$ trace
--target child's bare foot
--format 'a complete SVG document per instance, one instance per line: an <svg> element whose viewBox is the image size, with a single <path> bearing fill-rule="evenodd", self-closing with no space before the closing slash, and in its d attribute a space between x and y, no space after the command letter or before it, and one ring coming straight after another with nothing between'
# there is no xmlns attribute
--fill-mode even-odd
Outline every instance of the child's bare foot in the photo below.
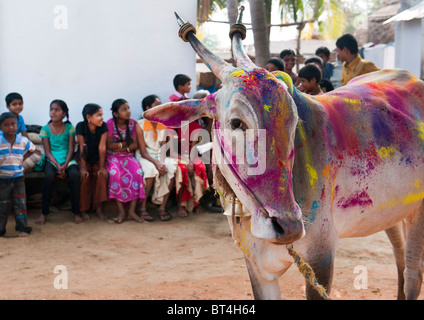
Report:
<svg viewBox="0 0 424 320"><path fill-rule="evenodd" d="M31 234L24 232L20 232L18 235L18 237L27 237Z"/></svg>
<svg viewBox="0 0 424 320"><path fill-rule="evenodd" d="M87 221L91 219L90 218L89 215L85 212L81 213L81 214L83 221Z"/></svg>
<svg viewBox="0 0 424 320"><path fill-rule="evenodd" d="M203 213L206 211L199 205L198 204L195 208L194 213L198 215L199 214Z"/></svg>
<svg viewBox="0 0 424 320"><path fill-rule="evenodd" d="M187 217L188 215L188 214L185 208L181 206L181 207L178 208L177 215L182 218Z"/></svg>
<svg viewBox="0 0 424 320"><path fill-rule="evenodd" d="M84 222L84 221L83 217L79 214L73 214L74 223L76 224L80 224L80 223Z"/></svg>
<svg viewBox="0 0 424 320"><path fill-rule="evenodd" d="M96 213L98 217L101 221L105 221L107 218L105 214L103 212L101 208L100 208L96 210Z"/></svg>
<svg viewBox="0 0 424 320"><path fill-rule="evenodd" d="M44 225L47 221L47 216L42 214L41 214L39 218L36 220L35 221L36 224L40 225Z"/></svg>
<svg viewBox="0 0 424 320"><path fill-rule="evenodd" d="M140 223L144 222L144 219L136 214L135 212L128 212L128 219L130 220L134 220Z"/></svg>
<svg viewBox="0 0 424 320"><path fill-rule="evenodd" d="M113 220L114 222L119 224L123 222L124 220L125 222L125 213L123 214L119 214L118 217L113 218Z"/></svg>

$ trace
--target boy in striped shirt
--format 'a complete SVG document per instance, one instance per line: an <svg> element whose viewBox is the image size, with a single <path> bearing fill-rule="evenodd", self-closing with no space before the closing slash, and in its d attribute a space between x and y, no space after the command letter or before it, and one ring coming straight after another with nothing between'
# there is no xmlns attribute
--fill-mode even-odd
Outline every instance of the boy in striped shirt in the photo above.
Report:
<svg viewBox="0 0 424 320"><path fill-rule="evenodd" d="M17 127L16 117L10 112L6 112L0 115L0 129L2 133L0 135L0 236L4 236L6 232L6 226L10 210L10 203L12 199L13 210L14 209L16 225L15 230L19 232L19 236L28 236L32 230L27 223L26 196L24 178L23 161L35 151L35 145L25 137L16 135Z"/></svg>

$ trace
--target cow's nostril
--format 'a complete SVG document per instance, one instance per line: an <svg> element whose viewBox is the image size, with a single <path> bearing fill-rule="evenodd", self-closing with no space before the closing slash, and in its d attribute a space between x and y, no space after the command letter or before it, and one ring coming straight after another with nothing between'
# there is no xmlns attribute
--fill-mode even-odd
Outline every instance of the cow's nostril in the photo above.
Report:
<svg viewBox="0 0 424 320"><path fill-rule="evenodd" d="M285 232L283 228L278 221L279 220L275 217L273 217L271 218L273 227L276 233L280 236L284 236Z"/></svg>

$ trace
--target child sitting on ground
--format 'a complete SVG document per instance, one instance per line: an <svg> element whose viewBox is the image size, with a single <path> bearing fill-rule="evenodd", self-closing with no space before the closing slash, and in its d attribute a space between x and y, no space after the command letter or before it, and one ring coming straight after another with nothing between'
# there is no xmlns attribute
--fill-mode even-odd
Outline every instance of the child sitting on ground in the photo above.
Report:
<svg viewBox="0 0 424 320"><path fill-rule="evenodd" d="M0 236L4 236L6 232L6 226L10 210L10 203L12 198L13 211L15 215L16 229L20 236L28 236L33 229L27 225L27 218L26 197L23 168L23 161L35 151L35 145L25 137L16 135L18 125L15 115L9 112L6 112L0 115L0 130L3 132L0 135L0 223Z"/></svg>

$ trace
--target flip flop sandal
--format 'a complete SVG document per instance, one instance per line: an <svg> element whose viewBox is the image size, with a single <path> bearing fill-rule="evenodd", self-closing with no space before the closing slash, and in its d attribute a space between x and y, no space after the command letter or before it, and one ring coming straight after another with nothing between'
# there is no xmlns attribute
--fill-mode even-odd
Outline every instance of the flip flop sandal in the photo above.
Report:
<svg viewBox="0 0 424 320"><path fill-rule="evenodd" d="M146 208L141 208L141 216L144 220L149 221L149 222L154 220L154 219L151 215L150 216L147 212Z"/></svg>
<svg viewBox="0 0 424 320"><path fill-rule="evenodd" d="M172 219L172 217L164 208L163 210L159 210L159 215L161 220L164 221L168 221Z"/></svg>

